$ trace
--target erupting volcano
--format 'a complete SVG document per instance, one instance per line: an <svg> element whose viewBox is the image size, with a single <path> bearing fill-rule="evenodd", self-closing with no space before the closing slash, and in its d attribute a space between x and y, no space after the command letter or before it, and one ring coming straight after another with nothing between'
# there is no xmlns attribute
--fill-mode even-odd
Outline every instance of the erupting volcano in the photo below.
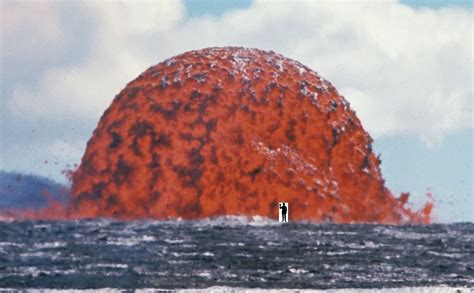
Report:
<svg viewBox="0 0 474 293"><path fill-rule="evenodd" d="M401 223L408 222L429 222L432 204L428 202L421 211L416 212L405 206L407 194L396 199L385 186L379 167L380 161L371 149L372 140L347 102L332 85L306 66L275 53L261 50L227 47L206 49L188 52L151 67L130 83L119 93L103 115L87 146L87 150L77 171L72 176L72 198L68 210L69 217L111 217L123 219L154 218L158 219L177 218L190 219L226 215L259 215L277 219L279 201L290 202L292 220L304 219L320 221Z"/></svg>

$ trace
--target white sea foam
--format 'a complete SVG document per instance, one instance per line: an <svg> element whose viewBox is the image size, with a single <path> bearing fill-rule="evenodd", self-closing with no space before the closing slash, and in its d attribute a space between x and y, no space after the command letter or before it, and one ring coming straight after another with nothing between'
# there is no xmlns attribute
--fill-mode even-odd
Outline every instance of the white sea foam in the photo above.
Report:
<svg viewBox="0 0 474 293"><path fill-rule="evenodd" d="M145 235L142 237L142 241L145 242L151 242L156 241L156 238L153 236Z"/></svg>
<svg viewBox="0 0 474 293"><path fill-rule="evenodd" d="M41 252L36 252L28 253L30 252L25 253L21 253L20 256L22 259L31 258L49 258L53 255L51 253L47 253L43 252L39 251Z"/></svg>
<svg viewBox="0 0 474 293"><path fill-rule="evenodd" d="M141 239L134 237L126 238L118 237L116 238L112 238L107 240L107 244L109 245L126 246L134 246L141 242Z"/></svg>
<svg viewBox="0 0 474 293"><path fill-rule="evenodd" d="M108 245L127 246L134 246L142 242L152 242L157 240L154 236L145 235L141 237L134 237L136 236L128 237L112 237L106 241Z"/></svg>
<svg viewBox="0 0 474 293"><path fill-rule="evenodd" d="M232 242L224 242L216 244L218 246L223 246L228 247L228 246L232 247L237 246L245 246L245 244L241 242L236 242L238 243Z"/></svg>
<svg viewBox="0 0 474 293"><path fill-rule="evenodd" d="M202 271L201 271L196 274L198 276L206 278L210 278L212 277L212 273L210 271L206 270Z"/></svg>
<svg viewBox="0 0 474 293"><path fill-rule="evenodd" d="M37 277L42 271L36 267L32 266L24 266L26 267L22 267L13 274L13 275L22 276L28 276Z"/></svg>
<svg viewBox="0 0 474 293"><path fill-rule="evenodd" d="M50 242L40 243L34 244L34 248L39 249L43 249L56 248L68 246L66 242L58 241L54 241L56 242Z"/></svg>
<svg viewBox="0 0 474 293"><path fill-rule="evenodd" d="M223 216L212 218L208 218L200 220L195 220L194 223L198 226L202 227L215 226L231 226L229 227L238 226L246 226L244 225L253 226L263 226L276 225L280 224L276 220L261 216L240 216L226 215L228 216Z"/></svg>
<svg viewBox="0 0 474 293"><path fill-rule="evenodd" d="M303 274L308 272L307 270L294 268L290 268L289 271L294 274Z"/></svg>
<svg viewBox="0 0 474 293"><path fill-rule="evenodd" d="M21 243L3 242L0 242L0 247L9 246L23 247L25 245Z"/></svg>
<svg viewBox="0 0 474 293"><path fill-rule="evenodd" d="M110 268L123 269L127 269L128 267L128 265L127 264L113 263L99 263L94 266L91 267L106 268Z"/></svg>
<svg viewBox="0 0 474 293"><path fill-rule="evenodd" d="M51 228L51 224L36 224L35 226L34 224L34 229L47 229Z"/></svg>
<svg viewBox="0 0 474 293"><path fill-rule="evenodd" d="M0 222L5 222L10 223L14 221L14 218L12 217L1 215L0 216Z"/></svg>
<svg viewBox="0 0 474 293"><path fill-rule="evenodd" d="M163 240L167 243L174 244L178 244L184 242L184 240L182 239L165 239Z"/></svg>
<svg viewBox="0 0 474 293"><path fill-rule="evenodd" d="M431 254L437 256L452 258L460 258L464 256L464 254L458 253L448 252L444 253L432 251L427 251L428 254Z"/></svg>

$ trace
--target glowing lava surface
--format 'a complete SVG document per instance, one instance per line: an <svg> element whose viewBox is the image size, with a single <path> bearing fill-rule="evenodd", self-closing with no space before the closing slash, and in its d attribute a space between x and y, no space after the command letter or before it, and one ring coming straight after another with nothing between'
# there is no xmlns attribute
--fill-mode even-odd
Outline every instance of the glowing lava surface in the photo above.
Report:
<svg viewBox="0 0 474 293"><path fill-rule="evenodd" d="M273 52L251 49L227 47L206 49L184 53L151 67L130 83L119 93L100 119L98 126L88 144L80 165L72 177L72 198L66 212L69 218L94 217L110 217L122 219L154 218L159 219L176 218L191 219L227 215L258 215L278 219L278 201L289 202L292 220L332 221L341 223L356 222L401 223L411 222L428 223L433 203L429 202L418 212L406 206L408 195L403 193L398 199L385 187L379 166L380 161L371 149L372 140L347 102L332 85L306 66Z"/></svg>

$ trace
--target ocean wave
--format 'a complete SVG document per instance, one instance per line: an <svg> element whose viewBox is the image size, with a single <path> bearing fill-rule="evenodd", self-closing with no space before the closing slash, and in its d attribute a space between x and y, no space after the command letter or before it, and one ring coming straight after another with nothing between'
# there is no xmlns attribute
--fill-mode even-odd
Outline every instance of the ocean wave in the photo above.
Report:
<svg viewBox="0 0 474 293"><path fill-rule="evenodd" d="M185 292L189 293L200 292L224 292L222 293L239 291L250 292L263 292L267 293L274 292L284 293L303 292L315 292L338 293L369 293L373 292L386 293L442 293L448 292L465 293L471 292L471 289L466 287L450 287L446 286L412 287L390 288L379 289L369 288L370 289L360 288L328 289L329 290L285 288L287 289L270 289L252 288L238 287L216 286L205 288L206 289L177 289L172 291L177 292ZM154 292L155 289L139 289L134 292Z"/></svg>
<svg viewBox="0 0 474 293"><path fill-rule="evenodd" d="M55 242L51 242L37 243L32 246L37 249L45 249L58 248L67 246L67 243L62 241L53 241Z"/></svg>
<svg viewBox="0 0 474 293"><path fill-rule="evenodd" d="M206 227L207 226L240 226L270 226L279 225L280 223L274 219L262 216L243 216L227 215L225 216L215 217L211 218L207 218L199 220L192 220L196 226Z"/></svg>
<svg viewBox="0 0 474 293"><path fill-rule="evenodd" d="M134 246L142 242L153 242L157 239L154 236L144 235L141 237L127 237L129 238L121 237L112 237L108 238L106 242L108 245L125 246Z"/></svg>
<svg viewBox="0 0 474 293"><path fill-rule="evenodd" d="M12 217L3 215L0 214L0 222L3 222L10 223L16 220Z"/></svg>
<svg viewBox="0 0 474 293"><path fill-rule="evenodd" d="M101 268L121 269L127 269L129 266L127 264L115 263L99 263L95 264L91 264L86 266L86 269Z"/></svg>
<svg viewBox="0 0 474 293"><path fill-rule="evenodd" d="M134 221L91 220L45 223L41 221L19 222L0 225L0 287L37 288L48 286L55 288L87 288L93 284L99 288L114 287L127 289L140 287L191 288L217 288L209 286L240 286L245 290L249 288L262 288L261 292L272 292L271 288L349 288L353 287L366 288L372 287L390 292L384 289L399 286L467 286L473 284L472 271L472 243L466 240L474 234L474 225L454 226L398 226L340 225L325 224L316 226L298 223L292 223L280 225L267 218L238 217L232 216L192 221ZM407 238L393 237L404 233L409 233ZM438 292L435 287L422 292ZM453 237L453 235L472 235L468 237ZM365 292L361 291L328 291L333 292ZM224 287L231 291L239 287ZM426 235L419 240L418 235Z"/></svg>
<svg viewBox="0 0 474 293"><path fill-rule="evenodd" d="M253 288L222 286L212 286L212 287L196 289L175 289L145 288L135 289L134 292L139 293L168 292L185 293L191 293L206 292L215 293L220 292L224 293L231 292L241 292L270 293L274 292L282 293L305 292L345 293L370 293L374 292L383 293L443 293L447 292L466 293L472 292L470 288L464 287L438 286L414 287L387 288L381 289L369 288L371 289L359 288L329 289L330 290L314 289L300 289L296 288L274 289ZM39 288L25 288L26 291L34 293L46 292L61 293L92 293L96 292L107 293L113 293L124 292L124 290L119 288L78 289L61 289ZM1 289L9 292L15 290L11 288L0 288ZM202 276L206 276L206 272L202 272Z"/></svg>
<svg viewBox="0 0 474 293"><path fill-rule="evenodd" d="M17 218L4 214L0 212L0 223L10 223L33 222L40 223L38 227L48 229L50 223L54 222L73 223L79 223L83 226L88 226L94 231L99 228L126 222L130 227L133 233L134 228L138 228L145 229L150 227L166 225L179 225L191 223L198 227L203 227L224 226L228 227L239 226L269 226L282 225L277 219L267 217L258 215L226 215L214 217L195 219L184 219L180 217L165 219L143 219L125 220L110 218L99 217L95 218L71 219L53 220L33 220ZM436 226L469 226L473 224L472 222L458 222L442 224L437 223L427 224L409 224L397 225L373 223L348 223L320 222L309 220L292 220L283 224L285 225L333 226L366 226L373 227L378 232L400 238L419 239L428 236L423 233L412 233L392 234L394 229L401 227L414 227L421 226L425 227ZM316 233L323 234L354 235L356 232L348 231L319 231ZM435 238L439 235L428 235ZM123 231L123 233L129 233L129 231Z"/></svg>
<svg viewBox="0 0 474 293"><path fill-rule="evenodd" d="M201 228L222 226L226 227L245 226L269 226L282 225L275 219L257 215L252 216L236 215L226 215L224 216L213 217L189 220L180 218L173 218L164 220L150 219L142 220L126 221L132 230L136 228L145 229L158 226L170 226L188 225L190 224L197 228ZM109 224L117 222L123 222L123 221L112 219L108 219L101 218L98 221L104 224ZM95 221L89 219L85 221ZM297 223L306 223L304 222L294 222Z"/></svg>

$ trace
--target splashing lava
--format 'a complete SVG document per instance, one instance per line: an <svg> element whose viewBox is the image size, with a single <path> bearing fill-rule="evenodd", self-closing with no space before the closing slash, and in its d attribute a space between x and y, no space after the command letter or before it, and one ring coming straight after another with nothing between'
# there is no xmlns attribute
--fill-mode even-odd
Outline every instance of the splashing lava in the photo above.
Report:
<svg viewBox="0 0 474 293"><path fill-rule="evenodd" d="M151 67L130 83L119 93L103 115L88 145L78 170L73 174L72 199L67 211L68 217L111 217L123 219L154 218L158 219L177 218L191 219L224 215L259 215L277 219L277 201L290 202L292 219L341 222L428 223L433 203L429 202L418 213L406 206L408 195L403 193L398 199L385 187L379 166L381 162L372 151L371 140L347 102L330 83L320 77L317 73L297 62L272 52L250 49L227 47L206 49L188 52Z"/></svg>

